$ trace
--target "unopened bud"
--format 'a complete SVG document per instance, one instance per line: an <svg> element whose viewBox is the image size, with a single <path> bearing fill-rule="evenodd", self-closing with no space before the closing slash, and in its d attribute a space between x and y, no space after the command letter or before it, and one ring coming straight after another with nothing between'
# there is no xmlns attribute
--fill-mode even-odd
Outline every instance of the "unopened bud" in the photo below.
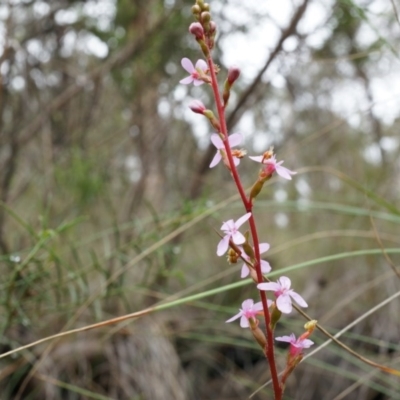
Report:
<svg viewBox="0 0 400 400"><path fill-rule="evenodd" d="M204 0L196 0L196 4L199 8L200 6L201 11L204 7Z"/></svg>
<svg viewBox="0 0 400 400"><path fill-rule="evenodd" d="M237 66L233 66L228 69L228 73L227 80L229 84L230 85L231 85L237 80L240 75L240 70Z"/></svg>
<svg viewBox="0 0 400 400"><path fill-rule="evenodd" d="M203 6L203 11L210 11L210 7L209 3L204 3Z"/></svg>
<svg viewBox="0 0 400 400"><path fill-rule="evenodd" d="M252 259L256 258L255 257L254 255L254 251L252 247L246 240L246 242L242 244L243 249L247 255L248 256Z"/></svg>
<svg viewBox="0 0 400 400"><path fill-rule="evenodd" d="M209 12L205 11L201 13L201 20L205 27L207 32L209 31L209 24L211 20L211 14Z"/></svg>
<svg viewBox="0 0 400 400"><path fill-rule="evenodd" d="M270 326L272 330L274 330L277 323L281 317L282 314L281 311L277 308L275 303L273 303L271 315L271 319Z"/></svg>
<svg viewBox="0 0 400 400"><path fill-rule="evenodd" d="M217 28L217 26L215 22L214 21L210 21L209 28L209 34L214 36L216 32Z"/></svg>
<svg viewBox="0 0 400 400"><path fill-rule="evenodd" d="M233 84L238 78L240 74L240 70L237 66L233 66L228 69L228 75L226 80L224 84L223 97L224 103L224 107L226 107L229 101L231 88Z"/></svg>
<svg viewBox="0 0 400 400"><path fill-rule="evenodd" d="M262 180L258 179L254 184L251 189L250 193L250 197L251 201L257 197L261 191L263 187L265 180Z"/></svg>
<svg viewBox="0 0 400 400"><path fill-rule="evenodd" d="M195 113L197 113L203 115L206 110L206 108L203 103L199 100L194 100L189 104L189 108Z"/></svg>
<svg viewBox="0 0 400 400"><path fill-rule="evenodd" d="M192 6L191 11L192 9L192 14L198 17L199 17L200 13L201 13L201 9L199 5L195 4L197 5Z"/></svg>
<svg viewBox="0 0 400 400"><path fill-rule="evenodd" d="M204 30L202 25L198 22L193 22L189 27L189 32L195 36L196 40L202 40L204 37Z"/></svg>

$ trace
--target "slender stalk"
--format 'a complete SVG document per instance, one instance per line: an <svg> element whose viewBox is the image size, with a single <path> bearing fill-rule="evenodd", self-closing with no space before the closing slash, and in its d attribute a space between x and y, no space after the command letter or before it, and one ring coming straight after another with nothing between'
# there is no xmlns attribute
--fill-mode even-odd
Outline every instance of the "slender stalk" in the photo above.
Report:
<svg viewBox="0 0 400 400"><path fill-rule="evenodd" d="M256 260L255 267L258 283L264 282L261 269L261 260L259 246L259 242L256 225L252 211L253 207L252 201L247 197L234 162L229 143L227 126L225 116L225 111L221 99L214 64L210 54L207 59L211 80L211 84L217 109L221 132L223 136L223 141L230 168L231 173L238 190L246 212L251 212L251 216L249 220L250 229L254 247L254 251ZM280 384L275 361L273 339L273 333L270 324L270 317L266 295L264 291L259 291L260 296L263 307L263 311L266 328L267 345L265 349L265 355L268 360L273 384L275 400L282 400L282 389Z"/></svg>

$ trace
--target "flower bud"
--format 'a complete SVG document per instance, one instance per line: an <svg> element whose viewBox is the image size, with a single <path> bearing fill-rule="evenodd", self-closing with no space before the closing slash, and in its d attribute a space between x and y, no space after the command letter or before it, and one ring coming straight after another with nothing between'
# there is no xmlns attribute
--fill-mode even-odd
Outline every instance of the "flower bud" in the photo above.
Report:
<svg viewBox="0 0 400 400"><path fill-rule="evenodd" d="M267 179L258 179L253 185L250 191L250 200L253 202L254 199L258 196L261 191L266 180Z"/></svg>
<svg viewBox="0 0 400 400"><path fill-rule="evenodd" d="M194 5L193 7L192 5L191 11L192 9L192 14L196 16L197 18L200 15L201 11L201 9L199 5Z"/></svg>
<svg viewBox="0 0 400 400"><path fill-rule="evenodd" d="M203 11L210 11L210 7L209 3L204 3L203 6Z"/></svg>
<svg viewBox="0 0 400 400"><path fill-rule="evenodd" d="M238 78L240 74L240 70L237 66L233 66L228 69L228 75L226 81L225 79L223 94L224 107L226 107L228 103L230 95L231 88L233 84Z"/></svg>
<svg viewBox="0 0 400 400"><path fill-rule="evenodd" d="M210 27L211 15L208 11L203 11L200 16L201 22L202 23L204 28L207 33L210 31Z"/></svg>
<svg viewBox="0 0 400 400"><path fill-rule="evenodd" d="M242 244L243 249L247 255L248 257L249 255L250 259L254 259L255 257L253 248L246 240L246 242Z"/></svg>
<svg viewBox="0 0 400 400"><path fill-rule="evenodd" d="M281 317L282 314L276 306L275 302L272 307L271 318L270 326L273 332L277 323Z"/></svg>
<svg viewBox="0 0 400 400"><path fill-rule="evenodd" d="M202 11L204 7L204 0L196 0L196 4Z"/></svg>
<svg viewBox="0 0 400 400"><path fill-rule="evenodd" d="M203 103L199 100L194 100L189 104L189 108L195 113L197 113L203 115L206 110L206 108Z"/></svg>
<svg viewBox="0 0 400 400"><path fill-rule="evenodd" d="M202 40L204 37L204 30L202 26L199 22L193 22L189 27L189 32L195 36L196 40Z"/></svg>
<svg viewBox="0 0 400 400"><path fill-rule="evenodd" d="M209 34L213 36L215 36L217 28L217 26L215 22L214 21L210 21L209 26Z"/></svg>
<svg viewBox="0 0 400 400"><path fill-rule="evenodd" d="M233 66L228 69L228 73L227 80L230 86L231 85L238 79L238 78L240 74L240 70L237 66Z"/></svg>

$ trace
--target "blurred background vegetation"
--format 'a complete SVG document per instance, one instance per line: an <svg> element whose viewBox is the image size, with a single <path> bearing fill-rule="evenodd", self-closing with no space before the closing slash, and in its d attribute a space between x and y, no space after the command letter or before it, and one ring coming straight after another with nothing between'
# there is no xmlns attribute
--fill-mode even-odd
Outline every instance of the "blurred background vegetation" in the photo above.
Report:
<svg viewBox="0 0 400 400"><path fill-rule="evenodd" d="M229 265L215 255L221 221L244 214L227 171L221 167L208 171L215 149L209 146L210 127L186 108L190 99L198 98L211 107L210 90L177 84L187 74L180 66L181 57L201 58L195 42L187 32L193 0L5 0L0 3L0 302L1 353L58 332L137 311L160 302L220 288L219 293L124 324L91 331L44 344L0 360L0 399L144 399L148 400L245 399L269 379L267 364L248 332L224 321L237 312L243 299L258 296L252 284L226 291L223 286L239 280L240 265ZM267 256L275 272L295 265L289 276L310 305L308 313L334 333L400 290L400 281L391 268L400 265L399 202L400 89L399 56L400 24L395 2L378 0L312 0L271 2L228 0L211 0L211 8L219 31L215 57L224 80L226 68L235 62L242 70L227 113L230 131L243 133L249 154L260 154L272 145L287 167L299 171L293 181L272 180L257 200L255 210L262 240L272 244ZM398 379L373 370L332 344L304 362L288 381L286 399L400 399ZM368 358L399 369L400 306L397 299L355 325L341 340ZM276 334L302 333L303 320L295 313L281 322ZM258 165L243 159L239 169L246 187L256 180ZM252 398L272 399L269 385ZM285 348L279 348L279 365L284 367ZM318 344L326 339L317 332L312 339ZM332 260L315 262L330 255Z"/></svg>

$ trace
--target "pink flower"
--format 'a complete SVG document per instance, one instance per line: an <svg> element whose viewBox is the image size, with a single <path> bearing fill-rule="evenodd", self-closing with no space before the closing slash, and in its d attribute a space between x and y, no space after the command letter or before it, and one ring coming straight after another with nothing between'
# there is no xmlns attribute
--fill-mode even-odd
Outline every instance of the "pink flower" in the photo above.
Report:
<svg viewBox="0 0 400 400"><path fill-rule="evenodd" d="M250 218L251 214L252 213L248 213L243 216L239 218L235 223L233 219L224 222L221 227L221 230L224 231L225 235L221 240L218 245L217 250L217 256L221 256L226 253L229 247L229 241L232 240L234 244L239 245L245 243L245 238L239 231L240 226Z"/></svg>
<svg viewBox="0 0 400 400"><path fill-rule="evenodd" d="M202 70L205 74L208 69L208 65L205 61L200 59L197 61L195 67L193 64L188 58L182 58L181 63L182 67L190 74L189 76L181 80L180 81L181 84L188 84L192 83L192 81L195 86L203 85L204 81L200 79L200 74L198 70Z"/></svg>
<svg viewBox="0 0 400 400"><path fill-rule="evenodd" d="M314 342L308 339L304 339L300 336L297 340L295 336L293 333L289 336L276 337L275 340L290 343L290 349L289 351L291 356L294 357L302 353L302 350L311 347L314 343Z"/></svg>
<svg viewBox="0 0 400 400"><path fill-rule="evenodd" d="M212 168L216 166L222 159L223 157L226 158L226 154L224 145L222 140L218 134L211 134L211 140L214 145L217 149L217 152L214 157L209 167ZM234 133L228 137L228 142L230 148L237 146L242 142L242 136L238 133ZM235 166L239 165L240 161L240 158L244 155L244 151L237 151L232 153L233 157Z"/></svg>
<svg viewBox="0 0 400 400"><path fill-rule="evenodd" d="M263 274L267 274L271 271L271 267L269 263L265 260L261 260L261 270ZM245 262L242 267L241 272L241 278L245 278L249 275L250 269ZM261 243L259 244L260 254L262 254L269 250L270 246L268 243ZM250 262L251 260L249 256L245 253L243 249L239 246L239 247L242 251L241 255L246 261Z"/></svg>
<svg viewBox="0 0 400 400"><path fill-rule="evenodd" d="M295 175L297 172L292 171L280 165L285 161L277 161L274 155L270 155L269 157L265 157L265 155L260 156L252 156L248 157L254 161L262 163L264 166L264 173L266 177L270 176L276 171L277 174L286 179L291 180L291 175Z"/></svg>
<svg viewBox="0 0 400 400"><path fill-rule="evenodd" d="M263 307L261 302L253 303L255 302L251 299L246 299L248 300L243 301L241 310L239 308L239 313L234 316L226 321L226 323L229 323L241 317L240 322L240 326L243 328L247 328L250 326L249 321L250 318L255 318L259 312L263 311ZM269 303L268 306L270 305Z"/></svg>
<svg viewBox="0 0 400 400"><path fill-rule="evenodd" d="M297 293L290 289L291 281L288 277L283 276L278 279L277 283L271 282L261 283L257 285L259 290L269 291L273 291L276 298L276 305L278 309L283 313L290 313L292 310L292 299L295 300L298 305L302 307L308 307L308 306L304 299Z"/></svg>

